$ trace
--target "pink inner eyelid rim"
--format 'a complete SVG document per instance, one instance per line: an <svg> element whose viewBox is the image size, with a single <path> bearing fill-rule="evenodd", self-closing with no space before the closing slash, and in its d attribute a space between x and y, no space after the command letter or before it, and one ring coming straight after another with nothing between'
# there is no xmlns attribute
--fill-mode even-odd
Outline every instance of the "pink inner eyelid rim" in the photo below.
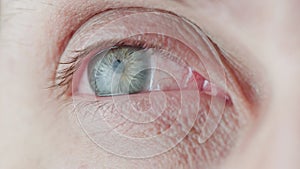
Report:
<svg viewBox="0 0 300 169"><path fill-rule="evenodd" d="M80 65L76 71L73 76L72 85L72 93L76 94L78 96L87 96L87 94L83 93L82 94L77 92L80 84L80 82L83 76L83 72L84 73L88 71L86 70L91 59L97 55L97 54L103 52L98 50L93 50L93 51L89 53L86 57L82 59ZM227 99L228 99L228 97L226 93L213 84L212 84L200 74L198 72L194 72L193 70L193 74L195 81L196 79L196 83L200 83L201 84L200 88L198 85L198 88L199 92L208 94L208 95L224 97ZM200 76L200 79L197 79L197 76ZM94 97L95 97L95 95L91 95Z"/></svg>

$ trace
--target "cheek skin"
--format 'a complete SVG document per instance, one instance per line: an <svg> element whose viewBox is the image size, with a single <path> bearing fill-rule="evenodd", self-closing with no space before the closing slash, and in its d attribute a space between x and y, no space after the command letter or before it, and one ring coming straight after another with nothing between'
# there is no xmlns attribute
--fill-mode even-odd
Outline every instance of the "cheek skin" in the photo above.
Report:
<svg viewBox="0 0 300 169"><path fill-rule="evenodd" d="M132 168L146 166L160 168L211 168L223 161L235 144L238 132L243 125L240 119L240 114L236 112L231 106L227 106L224 110L222 119L213 135L204 143L199 143L199 138L204 131L202 126L206 120L205 115L208 111L211 97L203 93L201 96L200 112L197 118L193 119L187 114L182 118L185 123L176 124L179 114L173 109L177 109L176 105L180 105L180 99L171 99L176 97L176 93L166 92L165 96L168 103L164 110L160 114L157 110L151 113L145 114L140 114L137 118L137 113L129 109L126 105L132 106L125 97L126 104L122 99L116 99L113 104L110 98L106 98L107 104L99 108L89 108L95 110L94 114L89 114L78 115L80 121L88 123L88 126L101 126L99 118L103 118L111 127L111 132L117 132L127 137L142 138L156 136L168 131L172 127L176 129L167 135L169 137L164 137L156 143L157 147L166 143L175 142L175 136L186 131L186 128L191 127L189 132L179 144L175 145L169 150L156 156L142 159L122 158L112 154L110 161L123 161L119 164L129 165ZM152 106L152 108L164 101L156 100L159 93L153 93L150 97L138 95L129 97L134 104L138 104L140 109L147 110ZM94 142L102 134L97 135L97 129L87 127L82 123L83 127ZM153 121L148 123L135 123L131 121L141 119L142 116L144 121ZM113 167L114 162L109 162L104 165ZM148 105L151 98L155 100L149 103L153 105ZM78 112L86 113L83 109ZM117 107L119 102L122 107ZM217 108L211 107L212 111ZM113 139L111 142L117 144ZM101 147L94 147L101 150ZM196 101L191 99L186 101ZM209 112L212 113L219 113L217 112ZM124 116L127 118L124 121ZM85 163L90 165L90 162Z"/></svg>
<svg viewBox="0 0 300 169"><path fill-rule="evenodd" d="M57 103L47 104L46 109L50 112L43 112L52 114L57 111L57 114L51 117L47 116L39 118L40 122L44 122L46 117L49 123L44 123L36 126L38 129L36 133L36 139L43 144L33 146L31 150L26 152L33 152L33 148L41 160L38 164L26 164L30 169L38 165L40 166L35 168L58 168L63 167L67 169L80 168L126 168L130 169L137 168L143 168L147 169L154 168L170 169L175 168L211 168L216 164L224 160L234 146L240 128L243 124L240 123L239 115L235 113L233 107L227 107L219 126L211 138L204 143L200 144L198 140L199 134L202 130L202 125L204 118L202 113L196 120L188 135L177 145L172 149L157 156L143 159L122 158L110 153L105 152L102 148L94 144L85 134L76 122L78 120L75 114L71 116L73 107L70 103L66 103L66 106L59 108L54 108ZM143 126L142 127L130 122L125 123L119 118L112 119L113 114L107 113L106 120L111 125L118 126L115 130L127 136L140 137L155 135L166 129L174 124L174 115L167 111L172 107L168 107L164 116L166 118L156 120L151 127ZM201 106L204 110L207 109L209 97L204 95ZM184 127L188 124L176 125L176 131L184 131ZM164 142L173 141L171 137L160 141ZM133 96L132 100L138 100L142 101L141 97L135 98ZM102 110L97 113L103 113L106 111ZM147 105L144 105L143 108L147 109ZM186 117L188 122L191 119ZM97 123L95 118L93 123Z"/></svg>

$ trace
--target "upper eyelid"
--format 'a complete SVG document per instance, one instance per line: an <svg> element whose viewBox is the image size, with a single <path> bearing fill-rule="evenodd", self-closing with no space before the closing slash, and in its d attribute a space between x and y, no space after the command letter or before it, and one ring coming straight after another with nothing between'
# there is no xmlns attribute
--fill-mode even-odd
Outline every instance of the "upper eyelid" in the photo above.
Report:
<svg viewBox="0 0 300 169"><path fill-rule="evenodd" d="M121 7L115 8L108 5L97 10L97 12L93 11L95 12L91 13L83 19L79 19L82 21L80 21L81 23L74 26L73 24L73 28L75 28L75 29L71 36L66 38L67 37L61 38L66 42L59 42L56 44L65 44L66 46L58 47L64 49L61 56L63 55L63 52L67 52L64 50L68 50L66 47L69 41L73 38L77 31L87 22L92 18L99 14L109 10L127 8L127 9L131 8L135 8L146 9L141 5L139 5L131 7ZM85 55L88 54L96 48L97 48L97 44L91 46L89 46L84 49L75 50L71 51L68 51L70 55L69 59L70 58L73 58L70 60L71 62L78 61L74 58L81 58ZM178 16L177 14L173 12L173 10L170 11L159 8L160 9L155 8L154 9L167 12L167 13L171 13L174 15ZM185 18L185 20L189 20L183 16L182 17L182 13L180 13L180 17ZM56 79L53 79L54 85L55 87L56 83ZM62 65L64 61L62 62L58 59L57 59ZM56 77L56 73L58 72L54 72L54 77ZM57 67L56 70L58 70L58 67L59 63L57 63ZM199 25L194 25L197 26L199 29ZM65 20L68 21L68 20L69 19Z"/></svg>
<svg viewBox="0 0 300 169"><path fill-rule="evenodd" d="M59 15L64 16L64 14L67 14L65 21L66 23L63 22L59 25L65 26L60 29L62 29L65 27L70 30L71 26L74 30L69 31L69 35L63 35L66 37L60 37L58 42L56 43L59 45L58 54L54 57L58 57L62 55L68 43L72 38L77 30L81 28L85 23L95 16L106 11L114 9L129 8L140 8L145 9L144 5L145 4L120 2L120 4L115 6L114 7L114 3L111 3L103 4L102 7L99 5L95 8L99 8L97 9L89 10L91 11L88 15L87 13L89 12L83 12L83 15L78 16L78 12L82 11L81 6L80 10L71 12L65 11L63 11L59 12ZM161 5L157 8L156 9L154 4L154 9L169 12L176 15L175 12L179 12L174 8L175 9L168 8L163 5ZM80 21L80 23L72 23L73 21L69 18L73 17L74 19L76 15L77 21ZM184 13L180 12L180 16L186 19L187 18L183 17ZM58 61L60 60L58 59L54 59ZM72 8L68 9L66 10L72 10L70 9ZM72 14L73 16L69 16ZM93 47L89 47L87 48L91 48ZM83 49L79 49L82 50L83 52ZM57 65L58 67L58 62Z"/></svg>
<svg viewBox="0 0 300 169"><path fill-rule="evenodd" d="M67 61L61 61L58 63L58 67L60 65L68 65L73 67L76 68L79 63L77 62L82 58L90 54L91 52L96 50L100 43L101 44L105 42L99 42L95 43L82 49L77 49L70 51L64 51L67 52L71 55L67 56L69 55L66 56ZM123 7L119 8L111 8L104 10L100 12L96 15L91 18L86 22L82 24L82 25L78 30L83 26L89 21L98 15L100 15L106 12L109 12L115 10L127 10L131 9L136 10L146 10L142 12L160 12L173 15L173 16L180 17L185 19L187 19L182 16L180 16L170 11L159 9L150 8L136 7ZM64 85L65 81L64 81L66 77L63 75L67 72L68 75L72 75L69 73L75 71L75 70L66 69L58 70L58 68L57 68L55 81L53 87ZM76 35L76 32L75 32L73 36ZM64 79L63 81L61 80Z"/></svg>
<svg viewBox="0 0 300 169"><path fill-rule="evenodd" d="M168 14L172 15L176 17L179 17L184 20L188 22L189 23L193 23L185 17L183 16L178 15L175 13L171 11L161 9L157 8L152 8L134 7L123 7L119 8L110 8L103 10L96 15L95 15L80 26L70 39L72 39L78 30L80 30L81 27L85 25L85 23L86 23L98 15L103 13L115 10L130 10L128 9L144 10L146 10L142 12L159 12ZM87 54L92 51L96 49L99 44L104 43L102 42L97 42L97 43L90 45L82 49L76 49L70 52L72 53L76 53L75 58L79 58L82 56ZM202 31L202 30L198 25L194 24L191 25L198 27L196 28ZM60 64L65 64L62 62L60 62ZM116 41L117 44L120 41ZM112 41L111 39L110 41Z"/></svg>
<svg viewBox="0 0 300 169"><path fill-rule="evenodd" d="M113 4L107 4L102 6L102 7L92 14L91 14L84 19L83 17L81 23L76 25L75 27L70 25L74 30L68 33L70 34L68 35L62 35L66 37L64 37L59 38L63 41L56 43L60 45L59 48L59 52L62 48L63 50L59 56L60 56L54 72L54 76L53 83L50 87L52 88L55 87L55 88L60 87L63 83L63 86L65 82L60 80L66 78L61 74L66 71L71 72L75 70L62 70L64 71L59 70L59 65L70 63L70 66L76 67L77 61L78 61L84 56L88 54L96 48L98 44L94 44L87 47L83 49L78 49L71 51L66 51L71 39L77 34L75 33L81 29L85 24L93 18L105 12L108 12L113 10L122 9L141 9L156 10L162 12L171 14L176 15L175 13L170 11L158 8L146 8L142 6L144 5L138 5L131 4L131 6L127 8L124 2L124 6L118 7L113 7ZM68 52L73 57L68 57L69 61L60 61L65 52ZM65 20L69 22L63 24L70 24L73 22L67 20ZM59 96L65 94L64 92L60 92ZM61 12L65 13L64 11Z"/></svg>
<svg viewBox="0 0 300 169"><path fill-rule="evenodd" d="M64 56L65 59L72 59L66 62L63 61L61 65L71 63L72 63L71 67L75 68L79 65L78 61L85 56L90 55L90 53L96 49L97 49L98 45L103 43L103 41L97 40L98 43L84 44L88 47L84 47L83 49L71 51L66 51L69 53L65 55ZM197 42L198 46L205 45L202 47L207 48L204 46L206 46L211 43L213 43L201 30L198 25L196 25L192 22L190 21L186 18L178 15L172 12L159 9L158 10L154 9L146 9L146 10L147 11L151 12L155 12L159 11L164 13L170 15L170 14L178 18L191 27L188 29L192 29L196 31L198 35L196 36L201 36L200 41L198 40L191 40ZM140 8L133 7L131 8L125 8L111 9L107 11L114 10L118 10L124 9L122 10L136 9L145 10L145 9L145 8ZM74 70L71 70L67 69L62 71L64 74L64 72L68 72L70 76L68 76L70 82L70 78ZM79 29L79 31L87 31L85 30ZM208 50L209 52L209 49L200 49L203 50ZM219 57L217 56L213 56L212 58ZM91 25L87 24L87 28ZM183 26L182 29L186 29ZM63 78L59 78L60 81ZM202 38L206 39L207 40L203 40ZM75 53L76 55L71 56ZM211 55L215 55L213 54L208 54ZM91 17L91 19L89 21L93 19ZM200 30L200 34L198 34L199 32ZM193 64L195 65L195 61ZM71 86L67 86L68 88ZM171 36L174 35L173 33ZM177 21L176 24L178 24ZM145 11L141 11L144 12L145 12ZM63 76L58 76L61 77Z"/></svg>
<svg viewBox="0 0 300 169"><path fill-rule="evenodd" d="M95 14L79 26L72 36L70 37L70 41L73 38L77 31L81 28L89 21L98 15L99 15L103 13L115 10L130 9L141 9L145 10L145 9L150 11L151 10L166 13L171 14L175 16L179 16L178 15L170 11L165 10L156 8L147 8L136 6L138 7L129 7L111 8L103 9L97 13ZM83 49L77 49L70 52L75 53L80 53L75 57L78 58L84 54L86 54L95 49L99 44L93 44ZM61 62L58 63L62 64ZM66 52L65 50L64 52ZM63 53L62 54L63 56Z"/></svg>
<svg viewBox="0 0 300 169"><path fill-rule="evenodd" d="M60 9L61 4L57 7L59 8L56 15L58 15L47 21L50 23L55 22L59 27L55 30L51 30L52 25L49 27L51 32L57 32L57 30L63 30L63 29L67 30L58 32L61 33L60 37L57 37L57 42L56 42L58 49L54 57L57 62L55 70L57 70L59 65L60 57L67 51L65 51L69 42L73 37L78 30L87 22L92 18L102 13L107 11L116 9L135 8L146 9L147 3L137 3L139 2L133 3L121 2L115 4L115 3L109 1L109 2L102 3L98 2L94 2L95 4L87 8L91 10L87 11L82 11L84 6L88 6L92 4L88 3L83 5L79 5L74 2L74 4L61 3L68 6L74 6L75 8L66 8ZM172 8L162 5L155 7L155 5L149 5L154 7L152 9L160 10L162 12L171 13L177 15ZM77 54L79 57L78 51L81 51L85 53L94 47L91 46L84 49L77 50L72 52ZM64 21L57 17L63 16L65 17ZM55 79L52 80L53 86L55 86ZM56 76L55 71L52 77ZM153 3L149 1L149 4ZM78 10L72 10L78 8ZM66 35L66 31L69 32ZM178 4L182 5L181 3ZM78 7L75 7L77 5ZM170 8L170 10L167 9ZM81 58L77 57L75 58Z"/></svg>

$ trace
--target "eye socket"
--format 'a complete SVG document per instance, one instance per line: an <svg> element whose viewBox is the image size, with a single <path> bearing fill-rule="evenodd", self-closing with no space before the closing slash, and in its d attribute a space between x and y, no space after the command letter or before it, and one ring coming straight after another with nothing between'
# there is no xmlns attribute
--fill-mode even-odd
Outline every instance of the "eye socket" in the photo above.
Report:
<svg viewBox="0 0 300 169"><path fill-rule="evenodd" d="M75 111L82 127L89 137L98 145L105 150L121 156L139 158L152 157L166 152L177 146L191 131L193 137L188 139L210 153L209 140L215 140L234 137L233 133L239 128L239 124L231 124L230 121L238 121L240 113L233 112L233 108L229 106L230 98L226 92L226 80L220 60L220 56L208 38L203 34L199 28L187 20L172 13L149 9L126 8L106 12L94 17L79 29L71 40L62 58L62 62L67 64L61 64L58 72L67 74L71 83L71 92ZM221 143L216 148L226 151L228 147ZM84 51L75 55L74 50ZM227 119L221 119L225 113ZM225 128L218 128L221 124ZM115 143L111 144L113 139Z"/></svg>
<svg viewBox="0 0 300 169"><path fill-rule="evenodd" d="M74 71L82 68L81 62L101 51L117 46L125 45L135 47L161 49L168 52L177 51L169 55L178 56L172 59L188 65L194 69L195 71L213 84L218 84L224 91L226 87L224 85L226 80L224 77L224 71L219 57L209 39L201 32L199 28L191 23L187 20L169 12L150 9L128 8L115 10L109 10L98 16L93 18L77 31L75 36L71 39L67 48L70 48L63 55L58 70L57 85L66 87L65 92L70 94L77 90L78 84L67 85L72 81L78 82L80 75L73 77ZM65 63L73 64L71 70ZM74 51L79 51L79 54L74 55ZM147 18L152 18L148 22Z"/></svg>

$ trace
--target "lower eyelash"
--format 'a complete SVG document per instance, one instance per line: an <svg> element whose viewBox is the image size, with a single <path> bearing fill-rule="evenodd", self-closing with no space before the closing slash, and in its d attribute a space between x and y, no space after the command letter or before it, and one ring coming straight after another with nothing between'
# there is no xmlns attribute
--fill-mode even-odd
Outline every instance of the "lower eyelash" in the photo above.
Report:
<svg viewBox="0 0 300 169"><path fill-rule="evenodd" d="M80 101L80 102L75 104L74 106L73 104L75 113L76 111L80 111L84 109L88 109L90 107L96 108L96 111L93 112L87 111L86 112L83 116L84 119L87 116L93 116L93 118L94 118L97 112L107 112L109 108L112 108L113 104L111 102L107 101L108 102L98 101Z"/></svg>

